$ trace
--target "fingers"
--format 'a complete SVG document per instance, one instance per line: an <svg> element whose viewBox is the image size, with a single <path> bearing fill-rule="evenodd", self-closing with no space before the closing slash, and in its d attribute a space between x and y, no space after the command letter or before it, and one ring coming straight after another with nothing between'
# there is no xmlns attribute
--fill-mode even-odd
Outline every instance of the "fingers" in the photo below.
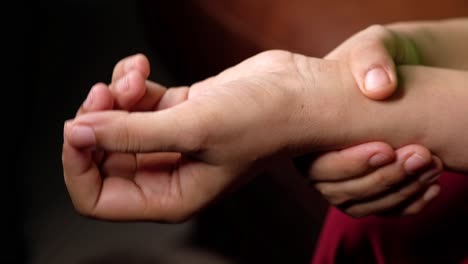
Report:
<svg viewBox="0 0 468 264"><path fill-rule="evenodd" d="M77 116L85 113L99 111L115 109L119 110L136 111L148 111L160 109L159 103L163 96L167 92L166 88L158 84L148 80L144 80L139 73L135 71L131 71L123 76L122 78L109 86L102 83L95 84L91 89L86 99L78 111Z"/></svg>
<svg viewBox="0 0 468 264"><path fill-rule="evenodd" d="M424 193L422 200L417 203L413 204L402 212L401 215L405 215L414 214L422 210L426 204L427 204L437 195L440 188L437 184L432 185L428 188L421 190L420 185L417 181L405 185L397 191L391 193L381 198L370 201L371 202L358 203L348 206L341 207L342 211L354 217L361 217L373 214L380 214L399 206L407 200L412 200L415 196L422 192Z"/></svg>
<svg viewBox="0 0 468 264"><path fill-rule="evenodd" d="M402 215L414 215L422 211L433 199L439 195L441 189L439 184L433 184L423 192L422 193L415 201L403 209L403 211L399 214Z"/></svg>
<svg viewBox="0 0 468 264"><path fill-rule="evenodd" d="M135 71L140 73L144 79L148 78L150 71L150 65L149 61L145 55L141 54L137 54L130 56L120 60L114 68L112 76L112 83L120 79L127 73L131 71Z"/></svg>
<svg viewBox="0 0 468 264"><path fill-rule="evenodd" d="M318 181L340 181L361 176L366 172L370 170L386 164L394 160L395 156L394 150L387 144L382 142L372 142L359 145L342 150L328 152L321 155L310 163L309 167L306 173L311 180Z"/></svg>
<svg viewBox="0 0 468 264"><path fill-rule="evenodd" d="M115 103L117 109L128 110L132 108L138 102L142 99L146 92L146 78L139 71L135 70L131 70L121 75L123 76L119 78L114 80L109 86L110 92L112 93Z"/></svg>
<svg viewBox="0 0 468 264"><path fill-rule="evenodd" d="M420 63L420 57L414 44L411 39L401 34L394 32L383 26L379 25L373 25L358 33L349 39L329 54L325 58L340 60L347 60L353 75L362 93L369 98L376 100L381 100L387 98L393 94L397 86L397 77L395 65L416 64Z"/></svg>
<svg viewBox="0 0 468 264"><path fill-rule="evenodd" d="M397 77L394 63L383 44L370 39L359 46L350 53L350 67L356 81L362 93L371 99L378 100L384 99L393 94L397 86Z"/></svg>
<svg viewBox="0 0 468 264"><path fill-rule="evenodd" d="M187 102L170 109L162 111L150 112L135 112L131 113L120 111L106 111L78 116L70 125L65 128L65 137L74 147L81 148L97 148L109 151L124 152L153 152L164 151L189 152L198 150L208 132L208 128L209 118L202 117L204 110L204 105Z"/></svg>
<svg viewBox="0 0 468 264"><path fill-rule="evenodd" d="M102 83L96 83L90 90L87 97L76 114L79 115L90 112L98 111L109 110L113 108L114 102L112 95L109 90L106 84Z"/></svg>
<svg viewBox="0 0 468 264"><path fill-rule="evenodd" d="M121 110L136 111L146 111L155 110L160 100L166 91L166 88L154 82L147 80L150 70L149 60L142 54L137 54L123 59L117 63L114 69L112 80L112 83L108 86L115 100L116 108Z"/></svg>
<svg viewBox="0 0 468 264"><path fill-rule="evenodd" d="M91 150L85 149L77 149L66 141L63 146L62 156L64 177L68 192L75 208L79 214L89 217L113 220L133 220L144 219L146 201L144 196L141 191L140 187L131 180L123 177L110 177L102 178L98 168L92 160L92 154Z"/></svg>
<svg viewBox="0 0 468 264"><path fill-rule="evenodd" d="M369 173L365 176L349 180L338 182L320 182L316 184L316 187L331 203L336 205L368 199L382 194L391 189L408 181L417 180L411 175L416 172L415 168L420 169L430 165L432 161L432 156L428 150L418 145L410 145L396 150L397 158L394 162ZM439 175L442 169L442 165L437 162L431 169L419 176L420 185L415 184L413 190L433 182Z"/></svg>
<svg viewBox="0 0 468 264"><path fill-rule="evenodd" d="M354 217L360 217L372 214L378 214L392 210L394 211L403 204L408 204L402 209L398 209L397 214L413 214L418 212L424 208L437 194L435 187L431 187L442 172L442 163L439 158L431 156L428 150L420 146L414 145L409 145L396 151L397 156L396 161L380 168L362 177L338 182L319 182L315 186L330 203L336 206L346 213Z"/></svg>
<svg viewBox="0 0 468 264"><path fill-rule="evenodd" d="M90 112L114 109L132 111L149 111L157 109L160 100L167 90L165 87L145 79L149 71L149 65L147 59L142 54L138 54L126 58L120 61L116 66L114 70L113 82L108 86L102 83L94 85L85 101L78 112L80 114ZM129 62L133 66L125 67Z"/></svg>
<svg viewBox="0 0 468 264"><path fill-rule="evenodd" d="M98 170L92 159L92 154L90 150L86 149L79 149L72 146L65 140L63 145L62 154L62 162L64 174L64 179L71 199L77 211L86 215L91 215L94 211L94 207L98 199L101 188L102 181Z"/></svg>
<svg viewBox="0 0 468 264"><path fill-rule="evenodd" d="M349 65L356 81L363 94L372 99L377 100L384 99L390 96L395 90L397 86L397 79L394 59L391 52L387 48L386 43L393 41L393 36L388 30L381 26L374 26L367 29L359 41L359 45L354 45L349 54Z"/></svg>
<svg viewBox="0 0 468 264"><path fill-rule="evenodd" d="M385 216L397 216L414 215L422 211L433 199L439 195L441 189L439 183L438 185L438 180L434 180L428 188L424 188L411 198L404 201L400 204L380 214L380 215ZM433 156L435 167L439 166L442 167L442 162L437 156Z"/></svg>

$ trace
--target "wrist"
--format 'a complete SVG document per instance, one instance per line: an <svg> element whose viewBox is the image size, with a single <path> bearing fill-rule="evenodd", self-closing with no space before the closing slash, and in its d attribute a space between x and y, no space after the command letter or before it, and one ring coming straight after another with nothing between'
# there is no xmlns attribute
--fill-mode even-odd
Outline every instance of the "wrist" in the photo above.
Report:
<svg viewBox="0 0 468 264"><path fill-rule="evenodd" d="M313 151L317 151L329 149L345 144L350 132L349 128L351 119L350 117L351 111L349 102L353 101L366 99L360 92L354 79L351 74L347 64L340 61L315 59L317 58L304 57L304 60L297 65L300 76L299 89L295 89L296 104L292 105L291 116L289 124L285 126L285 142L284 147L288 153L295 155Z"/></svg>

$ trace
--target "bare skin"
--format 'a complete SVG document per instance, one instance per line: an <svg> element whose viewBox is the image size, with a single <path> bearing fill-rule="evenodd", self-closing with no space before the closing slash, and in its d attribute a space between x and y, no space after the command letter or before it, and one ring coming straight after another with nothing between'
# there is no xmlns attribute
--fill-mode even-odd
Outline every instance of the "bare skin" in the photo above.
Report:
<svg viewBox="0 0 468 264"><path fill-rule="evenodd" d="M422 21L397 23L383 26L375 25L358 32L328 54L326 59L347 61L361 92L369 98L376 100L386 99L394 93L397 87L396 66L403 65L421 65L466 71L468 68L465 48L468 44L468 18L457 18L437 21ZM316 184L317 189L325 195L332 204L351 216L363 216L372 214L397 215L417 214L438 194L440 189L436 181L417 195L406 196L404 190L405 184L391 192L386 192L387 202L376 202L385 199L381 196L359 199L358 195L366 192L367 188L361 184L364 180L359 178L381 177L399 179L408 183L426 175L441 172L440 159L430 156L428 150L419 145L409 145L401 148L392 153L384 142L372 142L346 149L312 156L304 162L309 169L302 169ZM376 166L375 160L384 161L384 165ZM392 161L388 161L393 153L396 158ZM347 199L343 199L343 193L348 193ZM399 205L397 201L407 199ZM346 190L345 186L354 186ZM382 210L387 207L391 210ZM384 207L378 205L387 204Z"/></svg>
<svg viewBox="0 0 468 264"><path fill-rule="evenodd" d="M63 158L66 183L75 206L83 214L106 219L144 219L162 221L171 221L184 219L203 207L238 182L244 182L256 171L262 170L266 161L278 158L295 157L304 153L341 148L360 143L375 140L382 140L398 147L412 143L421 143L440 156L451 168L464 170L466 165L456 158L463 143L454 144L439 136L427 125L427 111L412 111L425 107L418 98L426 98L425 89L411 86L414 82L409 81L402 97L388 103L370 102L352 87L357 87L347 66L337 62L325 61L281 51L271 51L256 56L213 78L194 85L191 89L181 88L162 96L154 106L161 111L131 113L119 111L106 111L81 115L66 125ZM448 74L454 82L449 85L456 87L465 76L461 72L417 67L403 69L402 73L430 86L431 82L417 79L421 71L430 71L437 77L445 80ZM91 149L103 149L109 152L124 152L128 154L116 154L117 165L124 165L120 158L130 160L127 174L124 167L112 172L112 155L107 155L107 160L93 159ZM436 120L455 129L446 132L454 134L460 128L441 120ZM373 116L382 116L385 122L375 122ZM454 114L461 115L459 108L449 108ZM462 89L453 88L452 92L464 94ZM400 123L402 114L409 117ZM148 168L148 164L159 164Z"/></svg>

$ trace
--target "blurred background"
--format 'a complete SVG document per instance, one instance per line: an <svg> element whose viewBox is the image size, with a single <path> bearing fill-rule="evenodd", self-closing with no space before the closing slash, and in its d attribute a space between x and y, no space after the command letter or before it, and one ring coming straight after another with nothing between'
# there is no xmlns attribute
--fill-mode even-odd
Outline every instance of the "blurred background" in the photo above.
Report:
<svg viewBox="0 0 468 264"><path fill-rule="evenodd" d="M321 198L297 175L285 175L279 167L275 175L260 175L247 186L183 224L133 223L112 223L83 218L74 211L63 182L61 163L62 128L64 120L72 118L93 83L110 81L113 66L121 58L139 52L148 55L152 66L151 79L168 86L186 85L214 74L260 51L275 48L287 49L320 58L352 34L372 24L414 19L435 18L466 15L467 5L465 0L444 1L444 7L436 1L336 1L276 0L240 1L195 0L191 1L125 0L41 0L29 9L18 8L31 26L24 30L28 40L19 41L20 45L26 44L34 52L12 67L20 70L17 77L27 83L14 88L15 105L19 109L10 122L10 127L18 128L8 132L7 148L13 150L7 160L8 174L13 176L6 181L6 234L5 263L63 264L178 263L309 263L327 206ZM29 73L26 79L22 78L24 71ZM29 50L17 46L15 50Z"/></svg>

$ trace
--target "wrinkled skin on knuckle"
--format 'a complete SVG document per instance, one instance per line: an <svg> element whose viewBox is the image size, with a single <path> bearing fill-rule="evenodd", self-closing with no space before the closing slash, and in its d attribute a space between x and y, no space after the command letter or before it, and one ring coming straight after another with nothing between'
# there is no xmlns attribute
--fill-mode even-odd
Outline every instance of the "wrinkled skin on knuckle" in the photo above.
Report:
<svg viewBox="0 0 468 264"><path fill-rule="evenodd" d="M124 152L128 152L129 150L138 149L140 148L140 145L135 138L139 133L137 129L137 131L132 131L134 130L130 124L129 123L129 115L126 115L119 118L121 119L116 122L123 124L120 128L115 130L116 135L114 144L117 144L117 149L118 149Z"/></svg>

